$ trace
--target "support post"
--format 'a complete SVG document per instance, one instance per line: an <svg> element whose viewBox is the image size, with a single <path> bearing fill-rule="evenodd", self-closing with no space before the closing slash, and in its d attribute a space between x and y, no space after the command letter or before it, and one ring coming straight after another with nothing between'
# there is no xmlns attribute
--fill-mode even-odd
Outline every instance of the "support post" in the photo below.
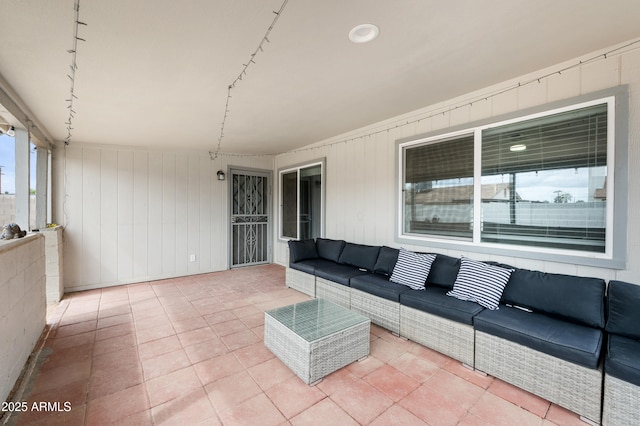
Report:
<svg viewBox="0 0 640 426"><path fill-rule="evenodd" d="M46 228L48 212L48 178L49 156L48 150L44 148L38 148L37 151L36 178L36 228L42 231Z"/></svg>
<svg viewBox="0 0 640 426"><path fill-rule="evenodd" d="M16 211L16 222L22 230L30 231L30 159L29 150L30 144L28 131L21 129L15 129L15 189Z"/></svg>

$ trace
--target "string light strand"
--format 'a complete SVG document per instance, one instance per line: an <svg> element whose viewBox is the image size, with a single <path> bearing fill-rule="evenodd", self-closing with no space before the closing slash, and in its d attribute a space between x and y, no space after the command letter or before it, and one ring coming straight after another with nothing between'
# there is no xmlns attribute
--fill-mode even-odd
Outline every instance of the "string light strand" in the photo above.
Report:
<svg viewBox="0 0 640 426"><path fill-rule="evenodd" d="M369 138L400 128L439 116L443 116L456 110L461 108L470 107L477 103L482 102L523 87L536 83L540 83L544 80L556 75L561 75L566 72L600 60L610 59L614 54L619 53L624 50L628 51L635 50L640 48L640 39L639 39L590 58L549 73L533 78L527 81L517 83L502 89L497 90L488 94L485 94L465 103L452 106L443 110L403 121L402 123L397 122L391 125L355 137L342 139L332 142L320 145L288 151L280 154L290 154L308 151L340 144L352 142Z"/></svg>
<svg viewBox="0 0 640 426"><path fill-rule="evenodd" d="M210 158L214 161L218 157L221 147L227 120L229 113L229 105L232 91L241 80L245 77L250 66L255 63L255 59L258 54L264 51L264 43L270 43L269 36L283 12L289 0L284 0L279 10L272 12L276 15L265 33L257 47L250 55L250 59L243 66L240 72L230 85L228 87L224 113L217 144L215 151L209 151Z"/></svg>
<svg viewBox="0 0 640 426"><path fill-rule="evenodd" d="M74 6L75 16L72 49L66 51L71 54L70 73L66 75L70 80L70 94L69 99L66 100L69 112L68 119L65 123L67 130L67 135L64 141L65 145L69 145L71 139L73 127L72 126L72 122L75 117L75 111L73 108L74 100L78 98L75 94L75 81L77 68L77 55L78 41L87 41L79 36L79 26L86 26L87 24L79 20L80 1L76 0Z"/></svg>

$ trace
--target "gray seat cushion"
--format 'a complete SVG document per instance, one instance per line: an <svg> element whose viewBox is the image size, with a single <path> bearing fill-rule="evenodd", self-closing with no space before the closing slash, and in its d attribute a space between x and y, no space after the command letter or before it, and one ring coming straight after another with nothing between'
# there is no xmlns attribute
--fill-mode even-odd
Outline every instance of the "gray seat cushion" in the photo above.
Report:
<svg viewBox="0 0 640 426"><path fill-rule="evenodd" d="M408 290L409 287L389 281L389 277L376 274L368 274L354 277L350 280L350 285L351 287L368 293L392 301L399 302L401 293Z"/></svg>
<svg viewBox="0 0 640 426"><path fill-rule="evenodd" d="M324 265L321 267L315 267L315 273L316 277L323 278L333 282L348 286L351 278L356 276L368 274L366 271L362 271L358 268L351 266L333 263L328 265Z"/></svg>
<svg viewBox="0 0 640 426"><path fill-rule="evenodd" d="M485 310L477 315L474 319L474 325L475 329L522 345L558 358L590 368L597 369L603 342L603 333L600 329L589 327L579 324L566 321L543 314L534 312L527 312L517 308L501 305L499 310Z"/></svg>
<svg viewBox="0 0 640 426"><path fill-rule="evenodd" d="M449 289L444 287L433 286L425 288L427 290L415 290L409 289L400 295L400 304L407 306L454 321L470 325L473 325L473 317L485 309L475 303L461 300L445 295Z"/></svg>
<svg viewBox="0 0 640 426"><path fill-rule="evenodd" d="M609 335L606 355L604 367L607 374L638 386L640 386L640 341L625 337L613 335Z"/></svg>
<svg viewBox="0 0 640 426"><path fill-rule="evenodd" d="M315 272L316 268L325 268L336 264L331 261L323 259L315 258L317 259L310 259L299 261L294 263L290 263L290 268L302 271L312 275L316 273Z"/></svg>

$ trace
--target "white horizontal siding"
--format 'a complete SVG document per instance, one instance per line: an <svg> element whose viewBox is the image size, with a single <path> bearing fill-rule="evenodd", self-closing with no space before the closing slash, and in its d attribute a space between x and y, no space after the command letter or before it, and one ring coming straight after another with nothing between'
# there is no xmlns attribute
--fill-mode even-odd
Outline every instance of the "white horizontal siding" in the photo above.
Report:
<svg viewBox="0 0 640 426"><path fill-rule="evenodd" d="M458 251L436 250L454 256L464 255L480 259L492 259L522 267L552 272L585 275L640 283L640 168L636 166L640 161L640 51L635 49L559 73L554 72L579 63L578 59L527 75L435 105L359 129L276 157L275 170L326 156L326 237L343 239L359 243L398 246L394 241L396 230L396 140L438 130L445 132L449 128L500 115L581 95L622 84L629 84L630 100L629 136L628 231L627 270L612 270L552 262ZM288 249L285 243L276 239L274 260L283 264L288 262ZM423 252L427 248L423 246L406 247ZM532 80L536 83L518 86L518 82ZM537 82L537 76L552 75ZM509 87L515 88L495 95ZM584 58L591 58L596 54L589 54ZM430 116L416 122L417 118Z"/></svg>

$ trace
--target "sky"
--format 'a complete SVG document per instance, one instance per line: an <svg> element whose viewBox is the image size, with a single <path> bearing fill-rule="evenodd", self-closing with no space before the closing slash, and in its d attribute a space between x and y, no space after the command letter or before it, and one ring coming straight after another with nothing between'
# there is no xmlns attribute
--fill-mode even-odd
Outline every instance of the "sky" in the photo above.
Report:
<svg viewBox="0 0 640 426"><path fill-rule="evenodd" d="M0 192L3 193L15 194L15 139L4 134L0 135L0 164L2 171ZM36 183L36 154L32 144L30 152L31 171L30 184L31 189L35 189Z"/></svg>

